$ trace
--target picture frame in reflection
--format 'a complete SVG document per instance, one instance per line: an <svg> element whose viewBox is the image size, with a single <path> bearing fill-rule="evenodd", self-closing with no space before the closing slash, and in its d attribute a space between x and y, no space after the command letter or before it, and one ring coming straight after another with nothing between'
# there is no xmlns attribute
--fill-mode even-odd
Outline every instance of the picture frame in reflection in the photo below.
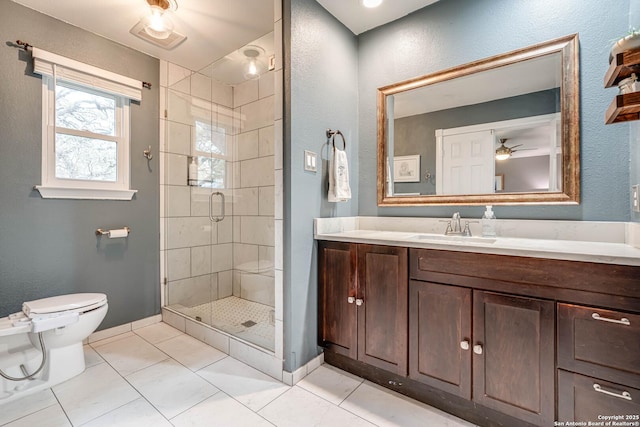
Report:
<svg viewBox="0 0 640 427"><path fill-rule="evenodd" d="M420 182L420 155L410 155L406 156L394 156L394 173L393 171L394 178L394 182Z"/></svg>

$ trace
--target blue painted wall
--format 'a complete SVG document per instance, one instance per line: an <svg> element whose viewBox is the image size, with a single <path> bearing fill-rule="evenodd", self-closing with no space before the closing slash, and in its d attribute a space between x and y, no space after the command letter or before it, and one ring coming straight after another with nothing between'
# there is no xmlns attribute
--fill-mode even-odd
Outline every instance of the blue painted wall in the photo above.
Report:
<svg viewBox="0 0 640 427"><path fill-rule="evenodd" d="M630 141L631 155L630 178L630 185L640 185L640 125L637 121L630 125ZM632 211L631 216L631 221L636 222L640 222L640 213Z"/></svg>
<svg viewBox="0 0 640 427"><path fill-rule="evenodd" d="M158 152L159 126L159 65L158 60L7 0L0 0L0 38L3 42L0 55L0 317L21 310L21 302L61 294L83 292L100 292L108 294L110 308L101 328L122 324L160 313L159 247L159 195L158 154L149 164L141 152L150 144L154 153ZM131 105L131 186L139 191L133 201L67 200L42 199L32 186L41 184L41 77L32 73L31 55L8 44L17 39L24 40L37 47L140 80L152 82L153 90L143 90L142 103ZM133 231L128 239L96 239L95 228L120 228L129 225Z"/></svg>
<svg viewBox="0 0 640 427"><path fill-rule="evenodd" d="M286 112L285 165L285 368L291 372L316 355L316 284L317 268L311 226L313 217L361 215L384 216L450 216L454 207L421 207L379 208L376 201L377 154L376 149L376 89L381 86L574 33L580 36L582 204L575 206L549 206L495 207L500 218L517 218L627 221L631 217L629 210L630 158L633 150L631 173L640 182L640 126L631 137L628 124L604 125L604 112L617 91L603 88L603 77L608 65L610 42L625 34L629 24L629 0L621 0L614 5L598 0L444 0L391 23L355 37L313 0L285 0L285 51L288 55L285 79ZM324 160L327 155L323 131L327 126L345 131L349 144L352 189L358 200L336 208L326 202L326 162L317 175L302 172L302 150L321 151ZM465 217L481 217L483 207L455 207Z"/></svg>
<svg viewBox="0 0 640 427"><path fill-rule="evenodd" d="M631 155L630 160L630 185L636 185L640 184L640 122L634 121L636 122L630 122L630 139L629 139ZM640 2L632 1L629 6L629 26L640 30ZM640 213L631 211L631 220L635 222L640 222Z"/></svg>
<svg viewBox="0 0 640 427"><path fill-rule="evenodd" d="M359 130L361 142L359 157L360 174L359 201L359 215L450 217L454 207L421 207L381 208L376 205L376 149L373 143L376 139L376 89L385 85L574 33L579 33L580 43L581 112L581 181L582 203L577 206L547 206L495 207L498 218L515 218L629 221L629 128L627 124L604 125L604 112L615 95L616 89L603 89L603 77L606 72L611 41L625 34L628 28L629 0L619 1L615 5L599 0L530 0L524 1L502 0L443 0L394 22L359 35ZM483 207L456 207L464 217L481 217Z"/></svg>
<svg viewBox="0 0 640 427"><path fill-rule="evenodd" d="M317 279L316 246L313 239L313 217L349 216L358 214L358 127L357 104L358 96L357 73L357 38L314 0L286 0L284 10L284 34L286 58L285 75L285 112L284 189L285 193L284 266L284 319L285 369L292 372L318 354L316 343L317 329ZM346 139L351 180L352 200L347 203L328 203L327 198L327 175L329 151L325 131L329 128L342 131ZM303 150L315 151L321 159L317 173L303 171Z"/></svg>

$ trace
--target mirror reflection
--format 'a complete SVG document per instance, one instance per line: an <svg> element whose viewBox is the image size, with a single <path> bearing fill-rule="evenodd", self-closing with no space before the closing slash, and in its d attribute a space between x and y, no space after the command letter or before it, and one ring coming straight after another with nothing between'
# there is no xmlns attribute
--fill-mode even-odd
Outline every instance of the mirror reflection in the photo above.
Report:
<svg viewBox="0 0 640 427"><path fill-rule="evenodd" d="M578 133L577 114L577 36L569 37L542 44L379 89L379 159L385 159L382 170L384 193L379 187L379 204L469 203L560 202L577 202Z"/></svg>

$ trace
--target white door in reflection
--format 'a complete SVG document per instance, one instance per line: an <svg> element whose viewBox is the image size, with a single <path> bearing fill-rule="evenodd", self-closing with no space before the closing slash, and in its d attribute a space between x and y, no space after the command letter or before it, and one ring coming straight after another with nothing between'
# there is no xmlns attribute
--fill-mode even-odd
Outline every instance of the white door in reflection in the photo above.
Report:
<svg viewBox="0 0 640 427"><path fill-rule="evenodd" d="M442 154L436 162L436 194L458 195L469 194L485 194L494 192L494 179L495 173L494 160L494 130L489 130L443 136L442 130L436 130L436 137L437 152Z"/></svg>

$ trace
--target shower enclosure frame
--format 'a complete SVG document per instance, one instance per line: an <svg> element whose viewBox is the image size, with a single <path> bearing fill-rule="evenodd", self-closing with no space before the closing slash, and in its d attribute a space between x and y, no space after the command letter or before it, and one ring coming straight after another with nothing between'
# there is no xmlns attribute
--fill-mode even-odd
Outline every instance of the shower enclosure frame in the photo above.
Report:
<svg viewBox="0 0 640 427"><path fill-rule="evenodd" d="M171 108L172 98L181 94L172 88L175 78L171 74L182 72L191 76L193 72L161 60L160 153L161 199L160 203L161 229L161 307L164 321L213 346L282 381L283 339L283 240L282 236L283 226L283 110L282 12L280 0L274 0L274 25L275 69L267 74L273 78L272 98L273 102L273 152L269 157L273 165L272 225L269 230L273 244L271 272L273 281L273 312L269 314L273 324L273 343L271 348L246 339L231 332L208 325L169 306L170 263L166 254L173 250L167 243L169 231L174 225L168 211L174 208L169 203L169 192L184 192L182 188L172 187L176 180L189 179L189 163L192 153L175 154L170 137L177 131L169 128L173 122ZM227 201L225 209L218 212L212 200L218 193L224 198L233 200L237 195L228 191L208 187L209 193L205 206L191 203L191 209L206 209L206 216L212 227L224 222L224 214L236 216L235 207ZM227 179L237 180L238 159L232 156L238 151L237 145L232 144L234 152L230 154L233 172L225 174ZM233 224L231 242L221 244L234 246L239 226ZM234 99L233 110L234 129L238 129L236 103ZM197 218L196 223L205 228L207 223ZM183 86L184 95L193 97L194 93L190 88L189 95ZM220 122L212 119L209 124L215 128ZM191 195L197 193L197 189L192 187L187 189ZM234 132L233 137L237 143L238 134ZM258 273L269 270L259 267ZM268 245L260 250L270 251ZM189 138L191 146L194 138Z"/></svg>

